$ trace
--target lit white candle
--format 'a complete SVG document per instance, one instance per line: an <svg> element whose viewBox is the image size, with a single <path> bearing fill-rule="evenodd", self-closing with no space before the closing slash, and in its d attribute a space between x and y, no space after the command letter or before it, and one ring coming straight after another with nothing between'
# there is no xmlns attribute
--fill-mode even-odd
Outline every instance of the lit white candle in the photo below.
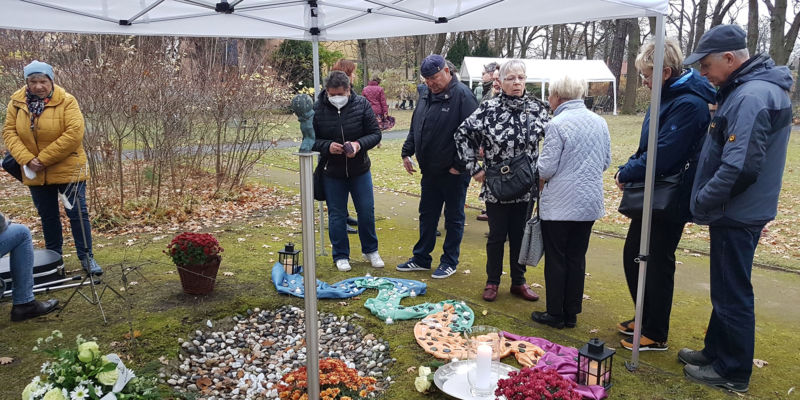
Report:
<svg viewBox="0 0 800 400"><path fill-rule="evenodd" d="M589 369L587 378L587 385L599 385L599 365L597 361L589 361Z"/></svg>
<svg viewBox="0 0 800 400"><path fill-rule="evenodd" d="M476 367L476 387L484 390L490 388L491 384L492 353L492 347L484 343L482 343L477 346Z"/></svg>

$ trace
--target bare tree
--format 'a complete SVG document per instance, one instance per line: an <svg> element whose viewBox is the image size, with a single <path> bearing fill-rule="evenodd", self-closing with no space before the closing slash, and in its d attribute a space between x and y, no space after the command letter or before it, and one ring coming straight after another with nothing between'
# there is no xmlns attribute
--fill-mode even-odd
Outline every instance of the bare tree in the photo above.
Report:
<svg viewBox="0 0 800 400"><path fill-rule="evenodd" d="M770 17L770 55L777 65L785 65L788 61L800 30L800 3L796 0L793 3L793 12L794 16L791 21L787 21L788 0L770 0L763 0L767 7ZM790 26L787 32L786 28L787 22Z"/></svg>
<svg viewBox="0 0 800 400"><path fill-rule="evenodd" d="M633 114L636 110L636 104L638 84L638 74L634 66L640 45L640 27L637 19L630 19L628 22L628 37L626 86L623 99L622 110L622 114Z"/></svg>
<svg viewBox="0 0 800 400"><path fill-rule="evenodd" d="M751 54L755 54L759 36L759 29L758 22L759 18L758 7L758 0L748 0L748 4L747 47L750 53Z"/></svg>

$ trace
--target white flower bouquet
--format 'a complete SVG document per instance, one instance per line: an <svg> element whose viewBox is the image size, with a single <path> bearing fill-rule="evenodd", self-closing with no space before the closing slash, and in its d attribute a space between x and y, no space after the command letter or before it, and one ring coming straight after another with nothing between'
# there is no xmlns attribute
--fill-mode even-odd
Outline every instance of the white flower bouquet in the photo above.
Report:
<svg viewBox="0 0 800 400"><path fill-rule="evenodd" d="M40 369L44 377L35 376L22 392L22 400L113 400L136 399L144 400L161 398L153 380L136 377L132 370L127 368L116 354L101 355L97 342L84 340L79 335L76 339L77 348L62 349L55 344L64 336L57 330L46 338L39 338L33 350L46 353L56 360L45 362Z"/></svg>

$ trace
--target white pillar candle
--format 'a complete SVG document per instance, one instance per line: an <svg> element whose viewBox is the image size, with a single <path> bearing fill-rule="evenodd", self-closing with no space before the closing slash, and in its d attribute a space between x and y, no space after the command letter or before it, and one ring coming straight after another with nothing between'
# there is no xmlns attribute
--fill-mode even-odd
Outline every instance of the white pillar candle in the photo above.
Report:
<svg viewBox="0 0 800 400"><path fill-rule="evenodd" d="M492 347L484 343L482 343L477 346L476 367L476 387L484 390L490 388L491 384L492 354Z"/></svg>

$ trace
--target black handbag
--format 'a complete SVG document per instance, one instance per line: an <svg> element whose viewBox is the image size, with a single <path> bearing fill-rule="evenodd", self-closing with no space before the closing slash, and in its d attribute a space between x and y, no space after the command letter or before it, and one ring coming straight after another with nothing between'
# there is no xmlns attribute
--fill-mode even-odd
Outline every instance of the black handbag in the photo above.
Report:
<svg viewBox="0 0 800 400"><path fill-rule="evenodd" d="M2 168L8 173L16 179L22 182L22 172L21 167L17 161L13 157L10 152L7 152L2 161Z"/></svg>
<svg viewBox="0 0 800 400"><path fill-rule="evenodd" d="M485 181L488 189L494 197L501 201L507 201L517 199L521 197L526 193L531 191L535 184L535 174L531 164L531 160L527 153L523 153L486 169Z"/></svg>
<svg viewBox="0 0 800 400"><path fill-rule="evenodd" d="M323 183L324 167L325 162L324 159L320 158L316 167L313 174L313 190L314 200L321 201L325 201L325 196Z"/></svg>
<svg viewBox="0 0 800 400"><path fill-rule="evenodd" d="M657 177L654 184L652 199L652 216L655 218L680 219L680 194L685 173L691 165L688 161L684 167L678 172L672 175ZM618 210L622 214L633 219L642 219L644 196L644 182L624 183L623 190L623 195Z"/></svg>

